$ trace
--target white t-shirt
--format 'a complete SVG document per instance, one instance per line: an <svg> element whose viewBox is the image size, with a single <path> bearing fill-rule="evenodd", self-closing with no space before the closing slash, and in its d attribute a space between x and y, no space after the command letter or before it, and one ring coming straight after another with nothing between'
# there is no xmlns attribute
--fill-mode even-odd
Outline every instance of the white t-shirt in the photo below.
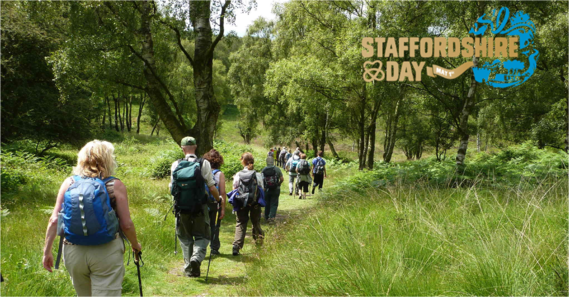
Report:
<svg viewBox="0 0 569 297"><path fill-rule="evenodd" d="M258 172L256 172L256 176L258 184L264 191L264 186L262 174ZM233 188L235 189L239 187L239 172L233 176ZM244 169L244 171L248 172L253 171L255 170L249 170L246 166Z"/></svg>

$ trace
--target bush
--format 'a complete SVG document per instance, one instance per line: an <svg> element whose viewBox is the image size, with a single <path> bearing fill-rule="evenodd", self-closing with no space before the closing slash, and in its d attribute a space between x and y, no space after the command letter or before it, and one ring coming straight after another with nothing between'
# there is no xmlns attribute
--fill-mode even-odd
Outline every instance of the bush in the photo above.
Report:
<svg viewBox="0 0 569 297"><path fill-rule="evenodd" d="M414 183L420 180L424 180L432 184L451 186L463 183L468 186L474 182L499 185L507 184L512 185L518 184L523 179L542 179L548 176L558 177L567 176L567 155L564 151L555 152L544 150L540 150L530 144L524 144L519 146L511 147L494 154L480 153L475 155L469 160L467 159L465 171L460 175L456 173L456 166L454 160L437 161L433 157L415 161L410 161L399 163L389 163L377 162L373 171L361 171L339 183L339 187L359 191L369 188L378 187L396 183ZM343 166L353 166L357 167L357 163L338 164L333 161L329 163L336 168Z"/></svg>
<svg viewBox="0 0 569 297"><path fill-rule="evenodd" d="M152 167L148 170L150 170L148 175L149 175L153 178L165 178L170 176L172 163L177 160L185 157L182 150L178 148L174 149L166 150L161 152L156 156L151 159L150 163Z"/></svg>
<svg viewBox="0 0 569 297"><path fill-rule="evenodd" d="M228 143L220 140L214 142L214 148L220 152L224 159L224 163L220 169L225 174L226 178L230 178L243 169L240 158L244 152L249 152L253 153L252 147L245 145L232 143ZM259 171L266 166L266 155L262 156L255 156L255 169Z"/></svg>

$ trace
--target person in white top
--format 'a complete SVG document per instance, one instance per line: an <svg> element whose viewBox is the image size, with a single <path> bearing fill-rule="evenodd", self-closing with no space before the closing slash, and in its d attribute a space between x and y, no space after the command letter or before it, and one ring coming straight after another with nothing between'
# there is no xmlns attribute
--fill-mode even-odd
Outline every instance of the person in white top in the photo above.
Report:
<svg viewBox="0 0 569 297"><path fill-rule="evenodd" d="M207 248L211 238L211 234L208 205L209 204L205 203L201 206L201 211L197 213L189 213L182 211L177 212L176 232L182 249L185 263L184 268L185 275L191 277L199 277L201 262L205 259ZM220 203L222 200L215 185L210 164L208 160L202 160L200 168L202 176L213 197ZM199 160L195 153L197 147L196 140L189 136L182 139L181 146L185 156L184 160L192 162ZM170 190L174 179L173 173L178 166L181 160L176 160L172 165L171 169L172 173L171 177ZM208 194L204 190L204 196Z"/></svg>

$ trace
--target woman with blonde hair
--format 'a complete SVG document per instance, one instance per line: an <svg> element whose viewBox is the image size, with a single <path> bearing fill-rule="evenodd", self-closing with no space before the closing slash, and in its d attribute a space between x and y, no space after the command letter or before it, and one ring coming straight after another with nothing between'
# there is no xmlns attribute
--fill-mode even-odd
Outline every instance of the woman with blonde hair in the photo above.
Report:
<svg viewBox="0 0 569 297"><path fill-rule="evenodd" d="M74 176L65 179L60 188L52 214L48 224L42 261L45 269L52 272L54 260L51 250L56 234L62 236L60 243L60 253L62 246L65 265L69 273L78 296L120 296L125 271L123 257L125 246L118 233L119 227L131 244L137 261L141 246L137 239L135 228L130 216L126 187L120 180L113 177L117 165L114 159L114 147L110 142L95 140L88 143L79 151L77 165L73 170Z"/></svg>
<svg viewBox="0 0 569 297"><path fill-rule="evenodd" d="M251 219L253 230L253 237L257 244L263 244L264 234L261 225L262 207L259 200L260 193L257 190L259 186L263 190L263 180L262 175L254 170L254 159L252 153L246 152L241 157L241 162L244 167L244 169L233 176L233 189L239 191L240 195L244 195L248 196L245 205L241 205L236 212L236 227L232 253L235 256L239 255L239 250L243 248L245 236L247 231L247 226L249 219Z"/></svg>

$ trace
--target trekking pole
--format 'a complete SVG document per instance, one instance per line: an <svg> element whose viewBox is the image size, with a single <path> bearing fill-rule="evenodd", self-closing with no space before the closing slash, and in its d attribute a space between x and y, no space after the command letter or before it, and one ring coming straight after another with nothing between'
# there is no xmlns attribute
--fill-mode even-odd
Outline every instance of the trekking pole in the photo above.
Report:
<svg viewBox="0 0 569 297"><path fill-rule="evenodd" d="M164 222L165 222L168 215L172 210L174 206L174 205L173 203L171 207L164 217Z"/></svg>
<svg viewBox="0 0 569 297"><path fill-rule="evenodd" d="M219 209L216 213L216 218L215 225L216 229L212 237L212 244L215 239L215 235L219 229L219 223L218 225L219 219ZM211 248L211 244L210 247L210 255L206 277L205 281L207 282L208 278L209 271L211 263L212 257Z"/></svg>
<svg viewBox="0 0 569 297"><path fill-rule="evenodd" d="M140 263L141 261L143 266L144 264L144 263L141 256L142 252L140 251L133 251L134 256L134 262L137 267L138 278L140 294L141 297L143 296L142 284L141 281ZM138 260L137 257L137 253L138 255Z"/></svg>
<svg viewBox="0 0 569 297"><path fill-rule="evenodd" d="M179 214L176 214L175 225L175 255L177 255L177 231L179 216Z"/></svg>

